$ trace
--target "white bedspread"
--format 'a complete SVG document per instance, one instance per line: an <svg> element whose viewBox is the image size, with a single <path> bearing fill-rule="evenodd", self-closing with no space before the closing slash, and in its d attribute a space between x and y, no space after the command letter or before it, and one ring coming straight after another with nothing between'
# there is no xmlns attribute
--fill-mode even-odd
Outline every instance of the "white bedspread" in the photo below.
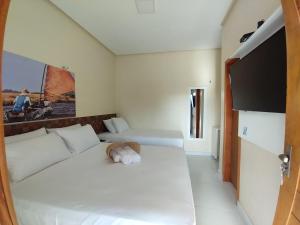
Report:
<svg viewBox="0 0 300 225"><path fill-rule="evenodd" d="M147 146L141 146L142 163L128 167L122 164L114 164L106 158L105 151L107 144L102 143L72 158L55 165L18 183L12 185L16 211L21 225L195 225L195 219L192 192L186 159L183 151L178 148L174 148Z"/></svg>
<svg viewBox="0 0 300 225"><path fill-rule="evenodd" d="M109 132L101 133L97 136L102 140L104 140L109 142L124 141L134 141L144 145L148 145L169 146L173 146L183 148L183 136L181 132L180 131L176 131L154 130L148 130L134 129L131 129L124 131L121 133L111 133Z"/></svg>

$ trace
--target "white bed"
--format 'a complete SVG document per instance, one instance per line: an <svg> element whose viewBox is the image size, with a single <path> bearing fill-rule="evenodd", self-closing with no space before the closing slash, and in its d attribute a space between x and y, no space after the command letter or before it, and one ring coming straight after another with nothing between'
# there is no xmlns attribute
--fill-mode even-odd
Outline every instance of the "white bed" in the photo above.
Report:
<svg viewBox="0 0 300 225"><path fill-rule="evenodd" d="M195 225L194 206L189 174L186 159L183 151L179 148L158 147L150 146L142 146L141 150L142 162L128 167L122 164L114 164L108 160L105 153L107 143L102 143L65 161L56 164L20 182L12 184L12 190L17 214L21 225L130 225Z"/></svg>
<svg viewBox="0 0 300 225"><path fill-rule="evenodd" d="M183 148L183 136L181 132L179 131L175 131L153 130L131 129L118 133L109 133L111 132L100 133L98 136L100 140L109 142L126 141L134 141L144 145L170 146L179 147L179 148Z"/></svg>

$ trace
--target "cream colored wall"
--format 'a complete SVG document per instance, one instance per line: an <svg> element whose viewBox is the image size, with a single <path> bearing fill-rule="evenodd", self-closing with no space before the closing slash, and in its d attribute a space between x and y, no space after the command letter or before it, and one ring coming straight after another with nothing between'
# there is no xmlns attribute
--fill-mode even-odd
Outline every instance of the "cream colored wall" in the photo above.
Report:
<svg viewBox="0 0 300 225"><path fill-rule="evenodd" d="M270 153L266 149L262 149L254 144L242 141L241 157L241 165L240 196L240 203L252 221L254 225L271 225L275 211L278 196L279 186L279 163L277 159L277 155ZM237 0L227 18L223 26L222 35L221 66L221 79L222 83L221 88L221 117L221 126L223 131L224 117L223 119L224 109L224 63L227 58L229 58L240 45L239 40L243 34L255 30L257 21L268 18L280 5L280 0L254 0L250 1L246 0ZM221 142L221 156L222 152L223 141ZM220 168L222 168L222 160L220 160ZM222 131L221 140L223 140L223 134Z"/></svg>
<svg viewBox="0 0 300 225"><path fill-rule="evenodd" d="M128 120L130 125L135 128L143 128L173 130L181 130L185 136L185 150L189 151L210 152L211 148L211 137L212 127L220 124L220 85L219 80L220 50L204 50L200 51L193 51L166 53L136 55L124 56L118 56L116 60L116 85L117 95L116 97L117 111ZM207 96L206 100L205 125L204 123L205 135L205 140L196 141L188 139L189 123L189 89L193 87L206 87Z"/></svg>
<svg viewBox="0 0 300 225"><path fill-rule="evenodd" d="M264 150L249 142L242 140L241 145L241 162L240 185L240 203L252 221L254 225L272 225L277 203L277 197L279 193L280 179L280 171L279 167L280 161L276 155Z"/></svg>
<svg viewBox="0 0 300 225"><path fill-rule="evenodd" d="M4 47L5 50L49 64L60 67L65 66L69 67L70 71L75 72L76 82L76 100L77 116L93 115L111 113L115 113L115 83L114 72L115 56L95 39L47 0L11 0L6 28Z"/></svg>
<svg viewBox="0 0 300 225"><path fill-rule="evenodd" d="M111 113L115 112L115 80L114 73L116 73L116 89L117 111L122 115L127 118L132 127L143 128L181 130L185 135L185 144L186 150L209 152L211 147L211 130L213 126L220 124L220 105L222 117L224 103L220 104L220 86L223 100L224 93L223 80L221 85L219 68L220 62L220 50L214 50L123 56L117 57L115 63L115 56L91 36L59 10L46 0L12 0L9 12L4 46L5 50L60 67L67 66L76 74L77 116ZM242 141L240 202L252 220L255 225L266 225L271 224L278 192L278 161L276 156L246 141ZM239 38L245 33L255 29L257 21L268 17L279 5L279 0L238 0L225 22L223 29L221 58L222 62L222 79L224 72L224 62L239 46ZM188 120L189 116L188 93L190 87L206 87L207 91L205 119L205 141L192 141L188 139Z"/></svg>
<svg viewBox="0 0 300 225"><path fill-rule="evenodd" d="M255 30L257 22L262 19L267 19L280 5L280 0L250 0L252 1L244 0L235 0L235 3L224 22L222 30L221 67L221 140L220 151L222 155L223 137L224 115L224 70L225 72L224 66L225 62L240 46L239 40L243 34L250 32ZM222 165L219 166L222 168ZM222 163L222 159L220 162Z"/></svg>

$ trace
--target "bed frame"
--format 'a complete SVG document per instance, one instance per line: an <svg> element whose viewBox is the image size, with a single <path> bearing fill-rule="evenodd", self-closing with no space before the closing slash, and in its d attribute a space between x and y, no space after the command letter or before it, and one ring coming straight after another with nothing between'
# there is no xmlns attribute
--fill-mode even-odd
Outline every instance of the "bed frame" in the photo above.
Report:
<svg viewBox="0 0 300 225"><path fill-rule="evenodd" d="M8 124L4 125L4 132L5 136L10 136L24 133L32 131L43 127L50 128L58 128L62 127L69 126L80 123L82 125L91 124L97 134L102 132L106 132L107 130L103 123L103 120L109 119L113 117L116 117L116 114L108 114L104 115L100 115L83 117L76 117L68 118L56 119L37 121L28 122L20 123Z"/></svg>

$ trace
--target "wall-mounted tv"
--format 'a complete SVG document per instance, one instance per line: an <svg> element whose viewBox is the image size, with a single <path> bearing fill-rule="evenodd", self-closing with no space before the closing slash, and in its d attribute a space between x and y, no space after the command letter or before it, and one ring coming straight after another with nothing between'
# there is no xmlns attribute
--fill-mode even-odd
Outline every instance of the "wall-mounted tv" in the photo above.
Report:
<svg viewBox="0 0 300 225"><path fill-rule="evenodd" d="M230 67L230 73L233 102L233 109L235 110L252 111L285 113L286 109L286 73L287 69L286 56L286 47L285 28L283 27L272 36L242 59L238 61Z"/></svg>

